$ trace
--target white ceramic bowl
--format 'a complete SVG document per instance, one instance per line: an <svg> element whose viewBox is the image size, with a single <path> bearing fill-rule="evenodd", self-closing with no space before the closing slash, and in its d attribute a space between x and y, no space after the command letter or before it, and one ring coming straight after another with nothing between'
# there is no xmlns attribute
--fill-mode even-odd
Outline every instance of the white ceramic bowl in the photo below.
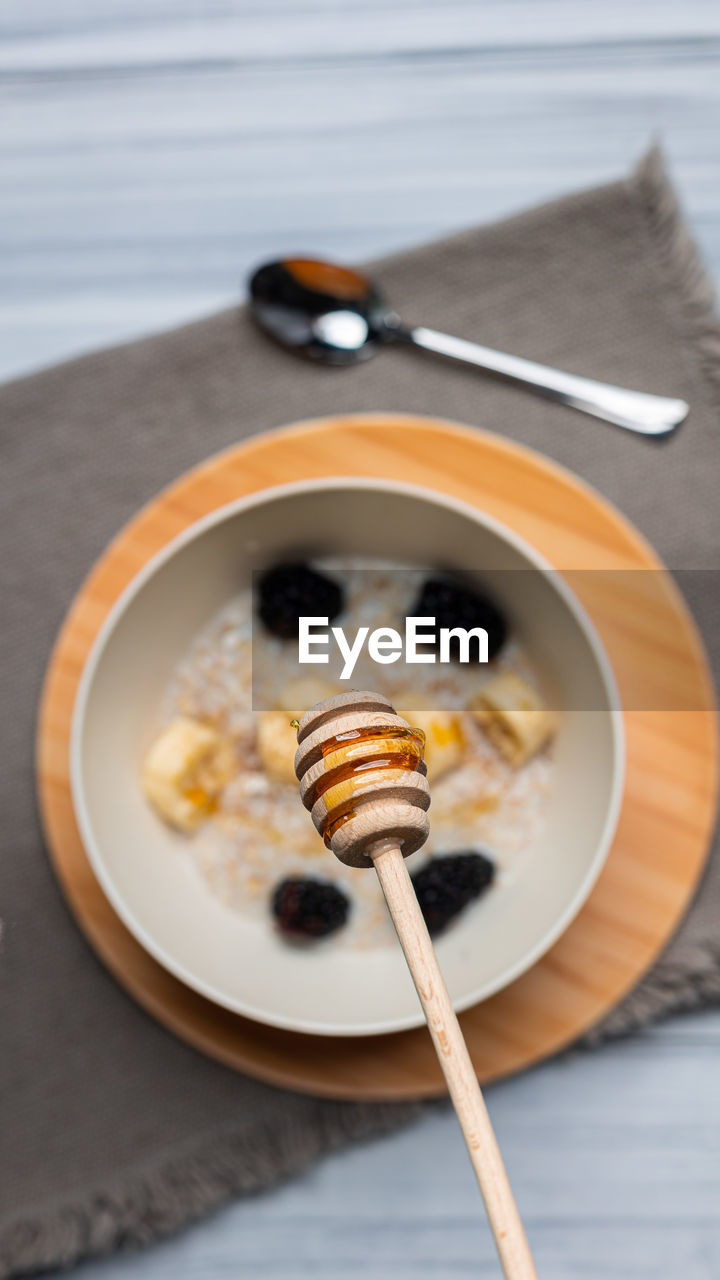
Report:
<svg viewBox="0 0 720 1280"><path fill-rule="evenodd" d="M543 558L509 530L475 508L440 493L394 482L343 478L302 482L263 491L230 504L197 523L150 562L120 597L99 634L82 677L72 724L71 770L74 805L88 857L108 899L131 932L158 961L188 985L224 1007L260 1021L298 1031L335 1035L375 1034L412 1027L423 1022L419 1004L397 944L357 952L324 946L306 950L287 947L266 923L235 913L214 897L181 847L184 839L167 828L147 805L138 782L141 750L173 666L206 620L250 579L251 571L284 555L327 554L327 530L332 530L332 554L383 556L421 565L451 565L461 570L548 569ZM498 885L438 941L437 949L455 1007L464 1009L504 987L535 962L562 933L586 899L605 859L616 825L624 777L624 741L613 676L597 636L585 613L556 576L537 572L528 591L528 573L502 575L501 601L536 665L558 692L560 707L596 707L563 715L555 745L555 778L547 821L534 847L523 855L522 872Z"/></svg>

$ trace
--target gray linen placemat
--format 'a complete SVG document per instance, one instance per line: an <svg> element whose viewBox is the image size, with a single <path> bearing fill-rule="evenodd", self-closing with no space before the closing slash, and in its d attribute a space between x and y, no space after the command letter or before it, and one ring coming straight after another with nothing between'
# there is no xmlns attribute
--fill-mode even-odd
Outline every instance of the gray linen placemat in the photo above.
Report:
<svg viewBox="0 0 720 1280"><path fill-rule="evenodd" d="M44 852L34 805L32 752L36 702L52 641L73 593L111 535L158 489L205 456L255 432L311 415L367 409L425 412L494 429L560 460L606 493L644 531L672 567L714 567L719 533L720 331L711 314L711 294L655 152L627 180L567 198L501 223L390 258L381 264L382 281L404 317L599 378L688 398L693 414L684 429L661 447L440 361L397 350L351 371L336 372L294 362L258 335L243 313L234 310L154 338L90 356L15 383L1 390L3 509L2 813L0 1006L0 1277L62 1263L99 1251L144 1242L168 1232L232 1195L272 1185L327 1150L408 1121L417 1108L316 1101L270 1088L221 1068L178 1042L138 1009L97 962L65 909ZM720 996L720 856L716 854L700 895L680 932L655 970L596 1034L617 1034L663 1013L711 1002Z"/></svg>

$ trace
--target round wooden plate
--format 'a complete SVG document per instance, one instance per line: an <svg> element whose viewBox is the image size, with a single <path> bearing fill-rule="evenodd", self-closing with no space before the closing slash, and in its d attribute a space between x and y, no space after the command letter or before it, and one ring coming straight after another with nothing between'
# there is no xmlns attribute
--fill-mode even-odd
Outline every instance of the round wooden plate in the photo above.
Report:
<svg viewBox="0 0 720 1280"><path fill-rule="evenodd" d="M60 634L48 669L39 719L38 784L45 831L55 869L80 927L113 974L144 1008L182 1038L223 1063L273 1083L319 1095L357 1099L420 1098L445 1092L428 1033L423 1028L381 1037L328 1039L273 1029L224 1011L190 990L151 959L120 922L103 895L86 859L74 818L69 783L68 751L71 713L80 674L95 635L115 599L149 558L196 519L241 495L284 482L319 476L371 476L395 478L446 491L489 512L525 537L559 569L661 569L654 551L616 510L576 478L537 455L494 436L441 421L386 414L367 414L312 421L260 436L210 459L178 480L141 511L110 545L75 599ZM480 1079L487 1081L514 1072L562 1048L602 1017L643 975L678 926L705 863L715 813L717 758L716 719L711 710L635 710L625 713L628 755L626 792L616 838L602 874L586 906L552 950L508 989L461 1015L462 1026ZM691 619L669 579L650 609L636 609L618 577L591 574L573 580L607 647L626 706L661 706L646 692L649 669L664 688L676 689L680 707L712 707L712 689L703 651Z"/></svg>

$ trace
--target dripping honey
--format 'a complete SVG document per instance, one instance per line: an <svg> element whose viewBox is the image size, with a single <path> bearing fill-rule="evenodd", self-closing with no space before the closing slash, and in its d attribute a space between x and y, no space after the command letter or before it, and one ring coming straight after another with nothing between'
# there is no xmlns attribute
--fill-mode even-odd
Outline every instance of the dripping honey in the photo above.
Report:
<svg viewBox="0 0 720 1280"><path fill-rule="evenodd" d="M326 759L336 753L344 755L343 761L323 774L315 783L307 800L308 808L312 808L318 799L330 789L353 779L359 784L365 774L371 779L374 771L390 768L400 771L419 770L422 765L425 742L425 735L421 730L401 727L373 727L351 730L329 738L321 747L322 757ZM347 804L335 808L327 815L322 834L328 848L336 832L355 815L354 801L350 800ZM363 749L373 742L380 744L388 740L402 742L402 748L394 752L390 747L387 752L369 756Z"/></svg>

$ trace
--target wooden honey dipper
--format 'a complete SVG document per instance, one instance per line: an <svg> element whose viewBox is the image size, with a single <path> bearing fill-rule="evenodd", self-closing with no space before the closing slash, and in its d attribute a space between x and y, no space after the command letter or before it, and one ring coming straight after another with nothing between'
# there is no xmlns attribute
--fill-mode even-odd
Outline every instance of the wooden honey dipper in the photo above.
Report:
<svg viewBox="0 0 720 1280"><path fill-rule="evenodd" d="M375 868L420 1000L478 1182L506 1280L537 1280L537 1274L482 1093L403 859L423 846L429 831L430 794L423 757L424 736L396 713L387 698L367 692L341 694L314 705L297 723L298 746L294 762L302 799L325 843L342 862L355 867Z"/></svg>

